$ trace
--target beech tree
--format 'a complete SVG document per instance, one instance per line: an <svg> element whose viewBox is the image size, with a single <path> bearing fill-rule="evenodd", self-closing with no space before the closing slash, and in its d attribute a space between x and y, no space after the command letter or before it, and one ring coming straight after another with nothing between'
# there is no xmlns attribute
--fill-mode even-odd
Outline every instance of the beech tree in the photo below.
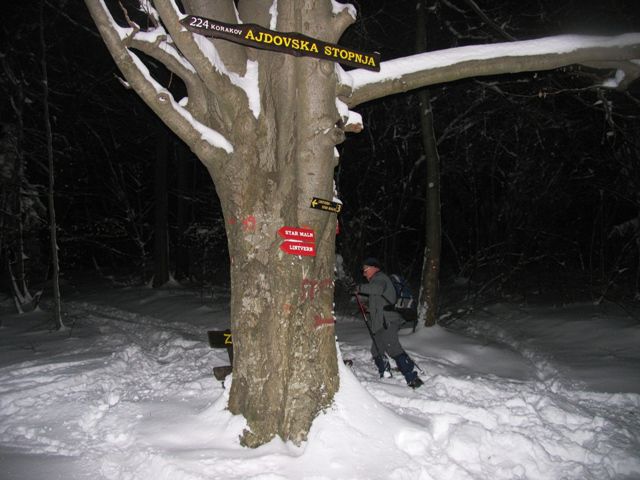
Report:
<svg viewBox="0 0 640 480"><path fill-rule="evenodd" d="M533 41L465 47L382 62L380 73L358 68L347 72L332 61L267 51L193 33L180 22L188 14L232 24L256 25L278 32L296 32L334 45L357 17L354 7L331 0L170 0L140 0L133 9L111 0L84 0L128 87L133 88L159 117L190 147L207 169L219 195L225 221L231 265L231 327L234 345L233 379L228 406L232 413L244 415L248 425L241 440L245 446L258 446L277 436L298 444L305 439L315 416L330 405L339 385L332 305L336 219L333 213L309 208L313 197L332 200L334 193L333 173L338 161L335 146L344 140L346 131L361 131L360 116L348 110L370 100L424 86L475 76L550 69L577 63L605 69L617 69L627 83L638 75L639 66L632 60L640 57L640 34L612 38L556 37ZM279 232L284 226L311 229L315 238L315 255L291 255L282 250ZM163 64L173 75L153 75L149 66Z"/></svg>

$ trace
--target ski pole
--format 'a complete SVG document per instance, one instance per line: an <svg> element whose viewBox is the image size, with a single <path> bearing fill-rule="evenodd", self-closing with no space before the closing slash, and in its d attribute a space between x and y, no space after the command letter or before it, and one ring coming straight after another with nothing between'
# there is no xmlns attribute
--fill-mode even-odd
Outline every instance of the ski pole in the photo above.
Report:
<svg viewBox="0 0 640 480"><path fill-rule="evenodd" d="M365 310L363 305L357 292L355 292L354 295L356 299L359 309L363 317L364 322L367 328L373 343L379 355L383 357L384 353L379 347L377 343L373 332L369 324ZM391 375L390 366L387 361L387 369Z"/></svg>
<svg viewBox="0 0 640 480"><path fill-rule="evenodd" d="M374 343L375 343L375 339L371 328L367 319L366 313L363 305L357 292L354 295L356 299L359 309L363 317L364 322ZM377 346L376 344L376 348L378 348Z"/></svg>

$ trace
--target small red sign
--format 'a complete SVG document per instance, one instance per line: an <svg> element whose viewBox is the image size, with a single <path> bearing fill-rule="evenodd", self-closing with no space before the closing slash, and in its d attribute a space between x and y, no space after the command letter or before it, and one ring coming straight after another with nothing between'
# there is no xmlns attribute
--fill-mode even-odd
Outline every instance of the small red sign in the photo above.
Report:
<svg viewBox="0 0 640 480"><path fill-rule="evenodd" d="M311 229L284 226L279 229L278 233L283 239L288 240L298 240L311 243L315 242L315 231Z"/></svg>
<svg viewBox="0 0 640 480"><path fill-rule="evenodd" d="M280 245L280 249L286 253L293 255L310 256L316 256L316 249L315 244L309 243L297 242L289 241L285 241Z"/></svg>

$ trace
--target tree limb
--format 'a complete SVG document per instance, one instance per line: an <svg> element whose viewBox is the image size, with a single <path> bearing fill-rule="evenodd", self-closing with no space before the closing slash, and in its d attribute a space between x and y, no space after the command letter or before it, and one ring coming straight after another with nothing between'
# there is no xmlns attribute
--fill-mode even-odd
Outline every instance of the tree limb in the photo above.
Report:
<svg viewBox="0 0 640 480"><path fill-rule="evenodd" d="M163 64L172 72L177 75L188 85L193 83L199 80L195 70L192 66L167 39L166 32L161 28L157 28L152 31L141 32L135 31L123 40L124 45L129 48L134 48L157 60Z"/></svg>
<svg viewBox="0 0 640 480"><path fill-rule="evenodd" d="M238 13L232 0L183 0L183 4L187 12L191 14L213 19L228 23L235 24L239 23ZM242 76L246 74L247 49L240 45L225 40L217 39L207 39L206 41L211 42L215 47L223 63L228 70L236 73Z"/></svg>
<svg viewBox="0 0 640 480"><path fill-rule="evenodd" d="M474 0L464 0L476 13L487 25L493 29L500 35L504 37L510 41L515 41L516 39L508 33L500 26L491 19L488 16L477 4Z"/></svg>
<svg viewBox="0 0 640 480"><path fill-rule="evenodd" d="M184 83L187 89L187 94L189 101L187 109L199 120L204 119L206 112L206 97L200 80L195 70L173 45L166 40L166 36L158 35L154 42L147 31L144 36L136 35L137 31L132 37L128 37L125 41L127 46L140 51L164 64L169 70L180 78Z"/></svg>
<svg viewBox="0 0 640 480"><path fill-rule="evenodd" d="M84 0L107 47L119 68L129 83L146 103L177 135L194 149L195 153L203 159L213 160L229 154L234 150L231 144L218 133L199 122L184 108L176 102L170 92L164 88L153 79L144 64L137 55L130 51L125 45L127 36L132 30L118 27L104 3L100 1L90 0Z"/></svg>
<svg viewBox="0 0 640 480"><path fill-rule="evenodd" d="M371 100L425 86L472 77L531 71L549 70L573 64L588 64L592 65L604 62L622 65L640 57L640 34L629 34L616 37L606 37L559 36L534 40L496 44L461 47L409 56L381 63L381 72L372 72L362 69L352 70L344 76L352 81L351 85L344 85L340 93L347 105L352 107Z"/></svg>
<svg viewBox="0 0 640 480"><path fill-rule="evenodd" d="M610 62L604 61L602 62L596 62L586 63L583 65L596 69L606 69L617 70L615 78L608 82L605 82L602 86L623 91L627 89L630 84L640 77L640 63L632 61L620 62ZM619 75L621 71L623 75Z"/></svg>
<svg viewBox="0 0 640 480"><path fill-rule="evenodd" d="M334 7L333 38L330 39L331 42L337 42L347 28L355 22L356 18L356 12L354 7L350 4L341 4L342 6L339 11L336 12L335 1L334 3Z"/></svg>
<svg viewBox="0 0 640 480"><path fill-rule="evenodd" d="M217 111L221 114L235 112L239 103L243 101L242 95L238 95L240 89L233 84L230 77L231 73L226 69L215 46L206 38L185 29L179 21L181 14L178 10L174 0L155 0L154 4L162 21L178 48L193 66L209 91L215 94L219 92L226 92L226 95L215 95L220 107ZM229 127L232 123L232 118L223 118L223 122ZM245 96L244 101L248 101Z"/></svg>

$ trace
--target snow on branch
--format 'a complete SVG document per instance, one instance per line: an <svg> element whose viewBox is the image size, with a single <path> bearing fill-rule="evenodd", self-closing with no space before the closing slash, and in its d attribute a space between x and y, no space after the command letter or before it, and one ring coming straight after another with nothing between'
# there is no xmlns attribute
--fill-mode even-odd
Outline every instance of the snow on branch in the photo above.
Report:
<svg viewBox="0 0 640 480"><path fill-rule="evenodd" d="M336 107L340 115L344 131L347 132L353 132L358 133L362 131L364 127L361 115L355 112L350 110L345 103L340 100L341 99L336 98Z"/></svg>
<svg viewBox="0 0 640 480"><path fill-rule="evenodd" d="M139 57L132 52L128 52L131 58L138 69L144 76L146 80L156 92L155 97L159 103L164 105L168 103L173 111L180 115L192 128L200 134L200 140L204 141L213 147L221 149L229 154L233 152L233 147L229 141L217 132L198 121L182 106L176 103L171 93L159 84L151 75L146 66ZM158 109L151 106L154 110Z"/></svg>
<svg viewBox="0 0 640 480"><path fill-rule="evenodd" d="M235 86L245 94L248 105L257 119L260 113L260 105L258 84L257 65L247 60L244 50L240 48L233 51L238 56L242 51L242 59L235 59L244 65L244 75L232 72L226 67L213 41L205 37L187 30L179 21L187 16L179 10L174 0L156 0L155 5L162 21L182 54L187 57L210 92L227 92L227 95L217 95L218 100L225 105L231 111L236 108L234 96L228 94Z"/></svg>
<svg viewBox="0 0 640 480"><path fill-rule="evenodd" d="M601 62L593 67L608 68L615 71L612 77L604 81L601 86L605 88L610 88L620 90L626 90L630 84L640 77L640 61L636 60L632 60L625 62L608 62L610 63Z"/></svg>
<svg viewBox="0 0 640 480"><path fill-rule="evenodd" d="M167 39L167 33L161 26L149 31L133 31L128 37L122 40L128 47L136 49L159 61L175 74L179 76L187 85L191 84L197 80L197 74L193 67Z"/></svg>
<svg viewBox="0 0 640 480"><path fill-rule="evenodd" d="M613 77L606 80L601 85L606 88L617 88L624 82L626 75L623 69L618 69Z"/></svg>
<svg viewBox="0 0 640 480"><path fill-rule="evenodd" d="M210 40L198 34L193 34L195 43L197 44L201 51L210 62L209 66L221 74L225 75L231 83L242 90L246 95L249 107L257 120L261 110L260 106L258 66L258 61L247 60L245 70L245 74L242 76L234 72L228 71L220 57L216 48Z"/></svg>
<svg viewBox="0 0 640 480"><path fill-rule="evenodd" d="M351 4L337 2L336 0L331 0L332 6L332 10L334 15L338 15L344 13L350 15L355 22L357 16L357 12L355 7Z"/></svg>
<svg viewBox="0 0 640 480"><path fill-rule="evenodd" d="M345 74L343 80L345 88L342 93L350 107L381 97L429 85L457 80L469 77L528 71L548 70L572 64L589 64L595 66L601 64L605 69L612 62L627 63L632 60L640 58L640 34L632 33L613 37L601 37L570 35L550 37L540 39L496 44L474 45L418 54L388 61L382 62L380 72L373 72L362 69L353 70Z"/></svg>
<svg viewBox="0 0 640 480"><path fill-rule="evenodd" d="M347 28L349 26L355 22L357 18L357 13L356 9L353 5L346 3L340 3L335 0L331 0L332 8L332 13L335 19L334 34L334 40L337 41Z"/></svg>
<svg viewBox="0 0 640 480"><path fill-rule="evenodd" d="M127 42L136 36L136 27L124 28L118 25L103 0L84 0L110 53L129 84L145 102L179 137L209 157L215 157L219 151L229 154L233 151L232 145L221 135L217 132L197 121L190 112L176 102L170 92L157 82L151 75L148 69L141 59L127 47ZM189 70L185 62L180 68L184 71Z"/></svg>

